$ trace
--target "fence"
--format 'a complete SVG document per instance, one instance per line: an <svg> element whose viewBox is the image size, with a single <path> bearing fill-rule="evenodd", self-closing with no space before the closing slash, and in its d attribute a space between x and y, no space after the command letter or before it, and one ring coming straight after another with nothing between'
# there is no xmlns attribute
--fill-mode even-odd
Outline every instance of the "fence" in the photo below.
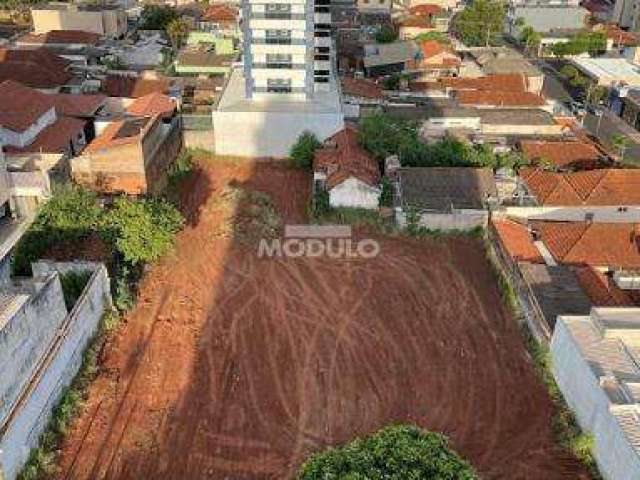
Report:
<svg viewBox="0 0 640 480"><path fill-rule="evenodd" d="M499 240L493 224L490 221L487 228L487 238L491 255L495 260L499 269L506 278L515 293L523 315L531 333L533 334L537 341L544 345L549 345L552 333L542 309L531 287L522 275L517 263L512 260L509 254L505 252Z"/></svg>

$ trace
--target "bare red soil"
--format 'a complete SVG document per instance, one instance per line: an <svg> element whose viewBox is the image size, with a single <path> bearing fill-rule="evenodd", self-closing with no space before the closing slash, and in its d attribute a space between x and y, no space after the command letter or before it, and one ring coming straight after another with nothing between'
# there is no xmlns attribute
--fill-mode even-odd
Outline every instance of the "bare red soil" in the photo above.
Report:
<svg viewBox="0 0 640 480"><path fill-rule="evenodd" d="M412 422L449 435L455 448L487 479L567 479L588 478L579 464L555 444L551 429L552 404L528 360L517 326L502 307L498 289L479 242L469 239L420 240L379 237L381 254L370 260L311 259L258 259L255 250L228 237L214 234L223 218L210 204L230 181L270 194L287 223L303 222L310 181L305 174L272 164L210 163L185 183L182 194L189 224L179 236L175 253L150 270L143 281L138 305L102 353L102 371L90 389L87 405L62 449L60 478L87 479L289 479L310 453L373 431L392 422Z"/></svg>

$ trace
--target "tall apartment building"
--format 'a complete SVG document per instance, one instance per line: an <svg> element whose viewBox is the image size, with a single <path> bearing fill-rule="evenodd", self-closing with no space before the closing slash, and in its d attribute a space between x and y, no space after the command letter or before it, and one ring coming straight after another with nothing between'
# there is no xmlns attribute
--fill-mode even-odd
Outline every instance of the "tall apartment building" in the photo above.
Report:
<svg viewBox="0 0 640 480"><path fill-rule="evenodd" d="M243 57L242 67L234 70L213 116L216 150L220 154L263 157L267 156L284 157L302 131L310 131L322 140L334 134L344 126L334 68L335 61L331 25L330 0L243 0L242 7Z"/></svg>
<svg viewBox="0 0 640 480"><path fill-rule="evenodd" d="M332 87L332 53L330 0L266 0L246 0L242 6L244 50L244 71L247 97L252 98L266 94L285 94L307 99L312 97L316 91L329 91Z"/></svg>

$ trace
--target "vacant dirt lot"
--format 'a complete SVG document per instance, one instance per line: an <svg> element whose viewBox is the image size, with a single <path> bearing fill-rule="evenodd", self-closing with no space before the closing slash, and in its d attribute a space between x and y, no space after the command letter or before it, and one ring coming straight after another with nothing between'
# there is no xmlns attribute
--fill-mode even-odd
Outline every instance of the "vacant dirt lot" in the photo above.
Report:
<svg viewBox="0 0 640 480"><path fill-rule="evenodd" d="M175 253L150 271L143 282L139 305L102 354L103 371L91 388L88 405L63 448L61 478L192 479L290 479L304 458L312 452L372 431L391 422L412 422L450 435L455 448L478 468L483 478L552 480L586 478L576 462L555 445L551 433L551 404L527 360L517 328L501 306L499 293L479 244L470 239L420 240L381 237L381 254L372 260L263 259L225 227L234 212L219 200L230 184L269 193L287 223L303 222L310 181L303 173L272 164L220 163L204 164L189 180L182 193L190 225L179 236Z"/></svg>

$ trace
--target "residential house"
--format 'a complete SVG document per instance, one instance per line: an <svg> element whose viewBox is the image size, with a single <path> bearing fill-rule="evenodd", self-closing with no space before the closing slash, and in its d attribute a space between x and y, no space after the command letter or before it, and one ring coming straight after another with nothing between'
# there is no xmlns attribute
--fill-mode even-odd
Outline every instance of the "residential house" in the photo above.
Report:
<svg viewBox="0 0 640 480"><path fill-rule="evenodd" d="M155 78L140 76L133 77L129 76L112 75L108 75L102 84L101 91L108 96L107 103L108 109L115 113L125 111L127 106L132 103L135 99L145 96L151 93L156 93L169 94L171 89L171 84L169 80L163 77Z"/></svg>
<svg viewBox="0 0 640 480"><path fill-rule="evenodd" d="M477 90L507 92L522 92L539 93L530 89L530 87L527 76L521 73L513 73L509 74L495 74L479 77L443 77L437 81L446 88L456 91L473 90Z"/></svg>
<svg viewBox="0 0 640 480"><path fill-rule="evenodd" d="M461 64L461 60L450 47L434 40L419 42L419 49L413 60L408 63L407 68L419 82L449 76L454 76L458 75Z"/></svg>
<svg viewBox="0 0 640 480"><path fill-rule="evenodd" d="M407 67L410 63L419 59L421 55L417 46L414 41L398 41L390 43L376 43L366 44L363 46L364 54L362 61L365 74L369 77L375 77L404 72Z"/></svg>
<svg viewBox="0 0 640 480"><path fill-rule="evenodd" d="M341 83L343 111L346 118L359 119L361 107L373 108L384 103L385 97L382 88L376 83L369 79L344 76L340 78Z"/></svg>
<svg viewBox="0 0 640 480"><path fill-rule="evenodd" d="M37 49L10 49L2 48L0 52L0 82L10 80L21 83L26 86L34 88L46 93L57 93L65 86L71 83L73 76L70 70L71 62L43 48Z"/></svg>
<svg viewBox="0 0 640 480"><path fill-rule="evenodd" d="M410 8L406 14L402 14L398 22L398 28L399 38L403 40L415 39L418 35L429 32L436 32L447 33L449 25L449 15L444 9L437 5L433 4L422 4Z"/></svg>
<svg viewBox="0 0 640 480"><path fill-rule="evenodd" d="M126 109L127 114L134 116L146 116L150 117L158 115L163 119L169 119L175 115L177 107L176 102L168 96L158 92L154 92L134 100Z"/></svg>
<svg viewBox="0 0 640 480"><path fill-rule="evenodd" d="M504 47L499 49L494 48L488 49L475 49L469 53L473 56L476 64L481 68L485 75L509 75L516 74L525 75L527 79L528 91L538 94L542 91L544 80L544 73L530 62L520 53L510 48Z"/></svg>
<svg viewBox="0 0 640 480"><path fill-rule="evenodd" d="M417 225L428 229L441 230L466 230L487 225L488 209L497 199L496 187L491 169L485 168L445 167L432 168L409 168L387 169L387 175L394 179L396 195L394 205L396 220L401 227L407 227L412 220L412 216L415 212Z"/></svg>
<svg viewBox="0 0 640 480"><path fill-rule="evenodd" d="M34 32L38 34L46 33L57 30L74 30L87 32L114 39L123 37L127 30L127 14L120 6L103 3L97 4L74 4L56 3L31 8Z"/></svg>
<svg viewBox="0 0 640 480"><path fill-rule="evenodd" d="M71 62L73 66L85 67L89 65L94 65L103 52L96 47L101 39L99 35L87 32L70 30L56 30L46 33L38 34L30 33L18 38L15 43L19 48L32 49L46 48L53 53Z"/></svg>
<svg viewBox="0 0 640 480"><path fill-rule="evenodd" d="M640 67L636 65L624 58L610 58L600 57L596 58L584 57L572 57L571 62L574 66L591 80L594 84L609 87L619 84L624 84L631 87L640 87Z"/></svg>
<svg viewBox="0 0 640 480"><path fill-rule="evenodd" d="M151 117L128 117L109 123L104 129L87 147L81 156L76 157L71 160L72 177L77 183L105 193L123 192L129 194L156 194L162 191L167 181L167 172L182 147L182 138L178 117L164 118L159 114Z"/></svg>
<svg viewBox="0 0 640 480"><path fill-rule="evenodd" d="M211 4L204 12L200 20L198 25L200 29L206 32L213 32L225 36L240 37L239 20L239 11L236 6L229 4Z"/></svg>
<svg viewBox="0 0 640 480"><path fill-rule="evenodd" d="M180 75L187 74L191 75L195 74L200 75L229 75L234 62L238 57L238 53L217 53L214 51L206 51L196 48L186 48L179 53L175 63L175 72Z"/></svg>
<svg viewBox="0 0 640 480"><path fill-rule="evenodd" d="M602 166L606 163L605 159L600 151L591 142L576 140L555 141L541 140L522 140L520 143L520 149L525 159L535 165L541 165L547 168L552 168L558 171L563 170L585 170L592 169Z"/></svg>
<svg viewBox="0 0 640 480"><path fill-rule="evenodd" d="M552 372L566 402L574 413L582 430L592 435L593 439L592 453L603 478L615 480L640 478L640 447L637 440L640 436L640 370L639 366L640 308L594 308L590 314L577 316L561 315L558 319L551 343Z"/></svg>
<svg viewBox="0 0 640 480"><path fill-rule="evenodd" d="M542 169L542 168L520 168L519 175L519 186L512 199L505 199L507 214L515 217L570 221L581 221L585 219L595 222L640 222L640 170L632 169L602 169L572 172L555 172Z"/></svg>
<svg viewBox="0 0 640 480"><path fill-rule="evenodd" d="M329 198L329 202L332 207L345 207L371 209L378 209L381 191L380 184L380 173L377 161L368 154L359 144L357 130L353 125L347 124L344 129L327 139L322 148L316 151L313 164L314 178L314 191L327 191Z"/></svg>
<svg viewBox="0 0 640 480"><path fill-rule="evenodd" d="M536 109L543 109L546 105L544 98L539 95L528 92L517 92L490 90L462 90L455 93L455 98L461 106L475 107L483 109L487 108Z"/></svg>
<svg viewBox="0 0 640 480"><path fill-rule="evenodd" d="M35 162L44 170L53 170L52 174L65 176L66 168L65 160L81 151L86 143L85 130L86 120L63 116L56 108L56 103L61 101L13 81L6 81L0 84L0 96L3 100L0 106L0 144L3 144L8 160Z"/></svg>

